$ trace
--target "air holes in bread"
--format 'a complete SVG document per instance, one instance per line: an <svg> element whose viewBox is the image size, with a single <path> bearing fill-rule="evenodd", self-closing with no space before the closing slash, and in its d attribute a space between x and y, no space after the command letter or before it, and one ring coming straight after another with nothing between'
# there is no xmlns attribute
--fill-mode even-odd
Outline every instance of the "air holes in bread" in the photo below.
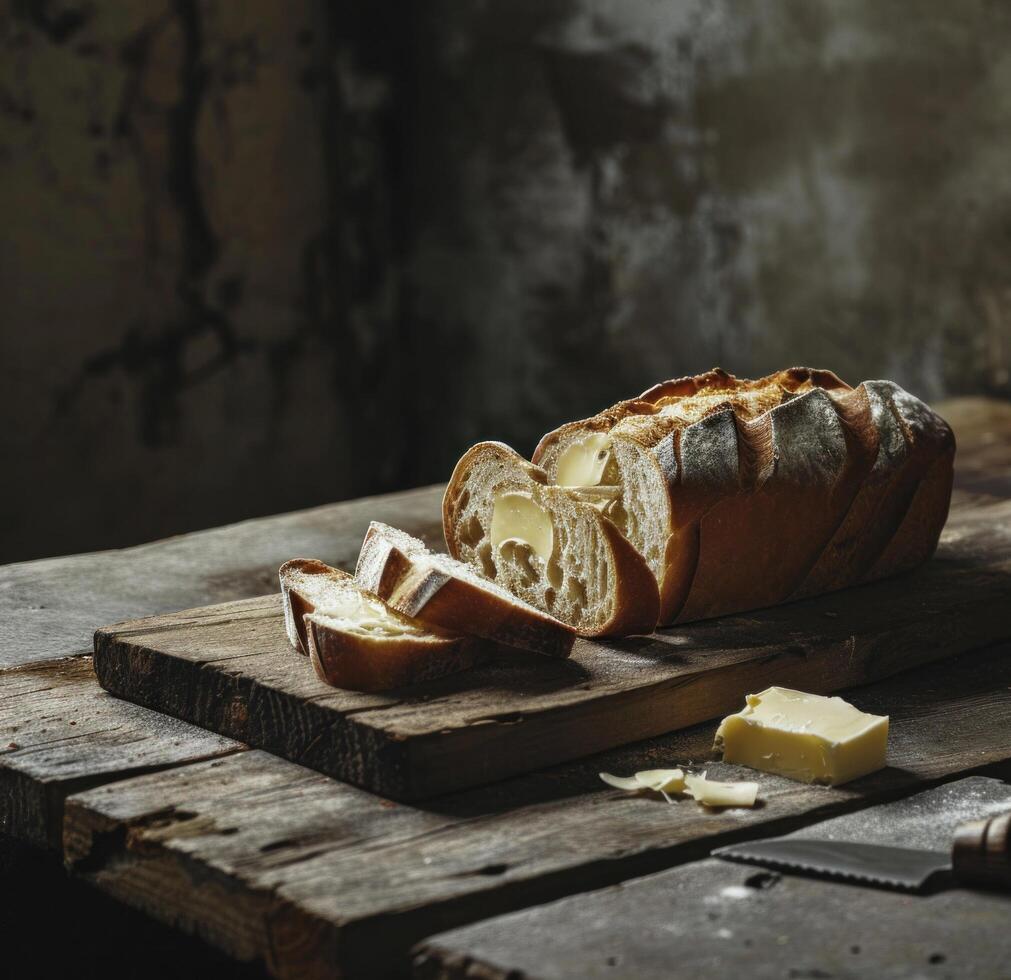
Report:
<svg viewBox="0 0 1011 980"><path fill-rule="evenodd" d="M615 499L608 504L604 510L604 515L608 517L616 526L624 532L628 524L628 515L622 503L621 499Z"/></svg>
<svg viewBox="0 0 1011 980"><path fill-rule="evenodd" d="M569 601L579 609L585 607L587 599L586 589L584 583L578 579L574 578L569 578L566 587L566 596Z"/></svg>
<svg viewBox="0 0 1011 980"><path fill-rule="evenodd" d="M513 563L519 574L521 585L529 587L540 579L540 571L538 566L543 567L543 563L536 556L530 543L514 538L504 540L499 547L501 558L505 561Z"/></svg>
<svg viewBox="0 0 1011 980"><path fill-rule="evenodd" d="M476 514L474 514L464 523L460 530L459 535L460 541L464 544L470 547L476 547L484 536L484 530Z"/></svg>
<svg viewBox="0 0 1011 980"><path fill-rule="evenodd" d="M477 556L481 564L482 570L486 577L493 579L497 576L497 569L491 555L491 546L489 542L485 542L476 549Z"/></svg>
<svg viewBox="0 0 1011 980"><path fill-rule="evenodd" d="M452 554L524 601L542 609L584 635L619 635L624 632L650 631L655 624L659 598L656 583L644 561L601 511L621 495L621 487L615 483L563 488L545 483L548 474L531 466L508 447L495 443L483 443L471 448L458 465L447 492L444 514L447 543ZM473 515L477 515L485 534L476 545L471 545ZM463 491L462 480L469 480L470 500L465 511L455 505ZM610 586L601 592L600 581ZM602 576L601 563L608 567Z"/></svg>
<svg viewBox="0 0 1011 980"><path fill-rule="evenodd" d="M561 586L563 579L563 572L560 563L557 558L557 556L553 556L547 567L547 580L552 589L556 589Z"/></svg>

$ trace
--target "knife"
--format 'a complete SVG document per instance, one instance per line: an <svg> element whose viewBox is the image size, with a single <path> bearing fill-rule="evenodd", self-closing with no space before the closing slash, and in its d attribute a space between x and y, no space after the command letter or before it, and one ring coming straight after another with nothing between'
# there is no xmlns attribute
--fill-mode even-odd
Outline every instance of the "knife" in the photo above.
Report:
<svg viewBox="0 0 1011 980"><path fill-rule="evenodd" d="M1011 889L1011 813L984 820L965 824L956 831L951 852L924 850L858 842L781 838L772 838L722 847L713 851L712 856L736 862L757 865L777 870L826 877L908 892L923 892L943 881Z"/></svg>

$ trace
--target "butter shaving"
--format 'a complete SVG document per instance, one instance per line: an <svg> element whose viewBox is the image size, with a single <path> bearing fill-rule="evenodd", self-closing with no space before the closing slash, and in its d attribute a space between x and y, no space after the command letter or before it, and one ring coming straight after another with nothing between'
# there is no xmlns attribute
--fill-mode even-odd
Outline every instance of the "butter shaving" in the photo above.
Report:
<svg viewBox="0 0 1011 980"><path fill-rule="evenodd" d="M707 774L704 772L698 775L690 774L685 777L685 792L690 795L699 803L706 806L735 807L753 807L757 798L758 784L754 782L722 782L707 780Z"/></svg>
<svg viewBox="0 0 1011 980"><path fill-rule="evenodd" d="M633 777L640 785L658 792L682 792L685 784L685 773L679 768L674 769L666 769L648 770L635 773Z"/></svg>
<svg viewBox="0 0 1011 980"><path fill-rule="evenodd" d="M609 773L598 773L599 777L607 784L615 788L627 791L638 791L646 789L661 793L669 804L676 801L668 794L683 792L685 775L681 769L658 769L637 772L631 777L616 776Z"/></svg>
<svg viewBox="0 0 1011 980"><path fill-rule="evenodd" d="M601 772L599 776L606 784L620 790L634 792L646 789L662 794L665 800L673 805L676 801L670 794L683 794L693 797L699 805L715 807L753 807L757 798L758 784L754 782L723 782L708 780L706 771L697 774L687 773L680 769L657 769L637 772L632 777L623 777Z"/></svg>
<svg viewBox="0 0 1011 980"><path fill-rule="evenodd" d="M602 772L597 774L608 785L618 789L629 791L637 791L645 787L634 777L622 777L613 775L609 773Z"/></svg>

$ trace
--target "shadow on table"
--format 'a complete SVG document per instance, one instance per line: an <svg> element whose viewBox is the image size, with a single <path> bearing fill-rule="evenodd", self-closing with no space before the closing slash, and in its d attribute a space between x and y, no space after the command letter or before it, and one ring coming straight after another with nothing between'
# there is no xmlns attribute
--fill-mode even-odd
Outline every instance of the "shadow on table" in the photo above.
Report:
<svg viewBox="0 0 1011 980"><path fill-rule="evenodd" d="M13 980L48 980L55 977L100 977L104 980L175 980L181 977L213 977L217 980L260 980L268 975L260 966L238 963L200 940L176 931L68 876L57 856L0 836L0 887L4 895L2 910L3 959L0 974Z"/></svg>

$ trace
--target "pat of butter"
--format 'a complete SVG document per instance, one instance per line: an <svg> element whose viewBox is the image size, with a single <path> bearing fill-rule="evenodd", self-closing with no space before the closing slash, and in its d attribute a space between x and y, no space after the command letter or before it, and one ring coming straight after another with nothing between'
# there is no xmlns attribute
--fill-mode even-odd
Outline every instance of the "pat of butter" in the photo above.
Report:
<svg viewBox="0 0 1011 980"><path fill-rule="evenodd" d="M882 768L885 764L889 718L865 713L838 697L825 697L772 686L759 694L747 695L745 709L724 719L717 730L714 749L722 752L724 761L742 764L755 769L785 776L802 782L838 785Z"/></svg>
<svg viewBox="0 0 1011 980"><path fill-rule="evenodd" d="M553 550L553 527L549 514L533 500L528 492L504 492L494 499L490 531L491 546L498 548L506 541L518 541L529 546L545 563L550 560Z"/></svg>
<svg viewBox="0 0 1011 980"><path fill-rule="evenodd" d="M591 433L583 439L572 442L560 455L556 469L555 482L558 486L572 487L589 487L596 486L600 483L610 457L609 447L610 439L606 433Z"/></svg>

